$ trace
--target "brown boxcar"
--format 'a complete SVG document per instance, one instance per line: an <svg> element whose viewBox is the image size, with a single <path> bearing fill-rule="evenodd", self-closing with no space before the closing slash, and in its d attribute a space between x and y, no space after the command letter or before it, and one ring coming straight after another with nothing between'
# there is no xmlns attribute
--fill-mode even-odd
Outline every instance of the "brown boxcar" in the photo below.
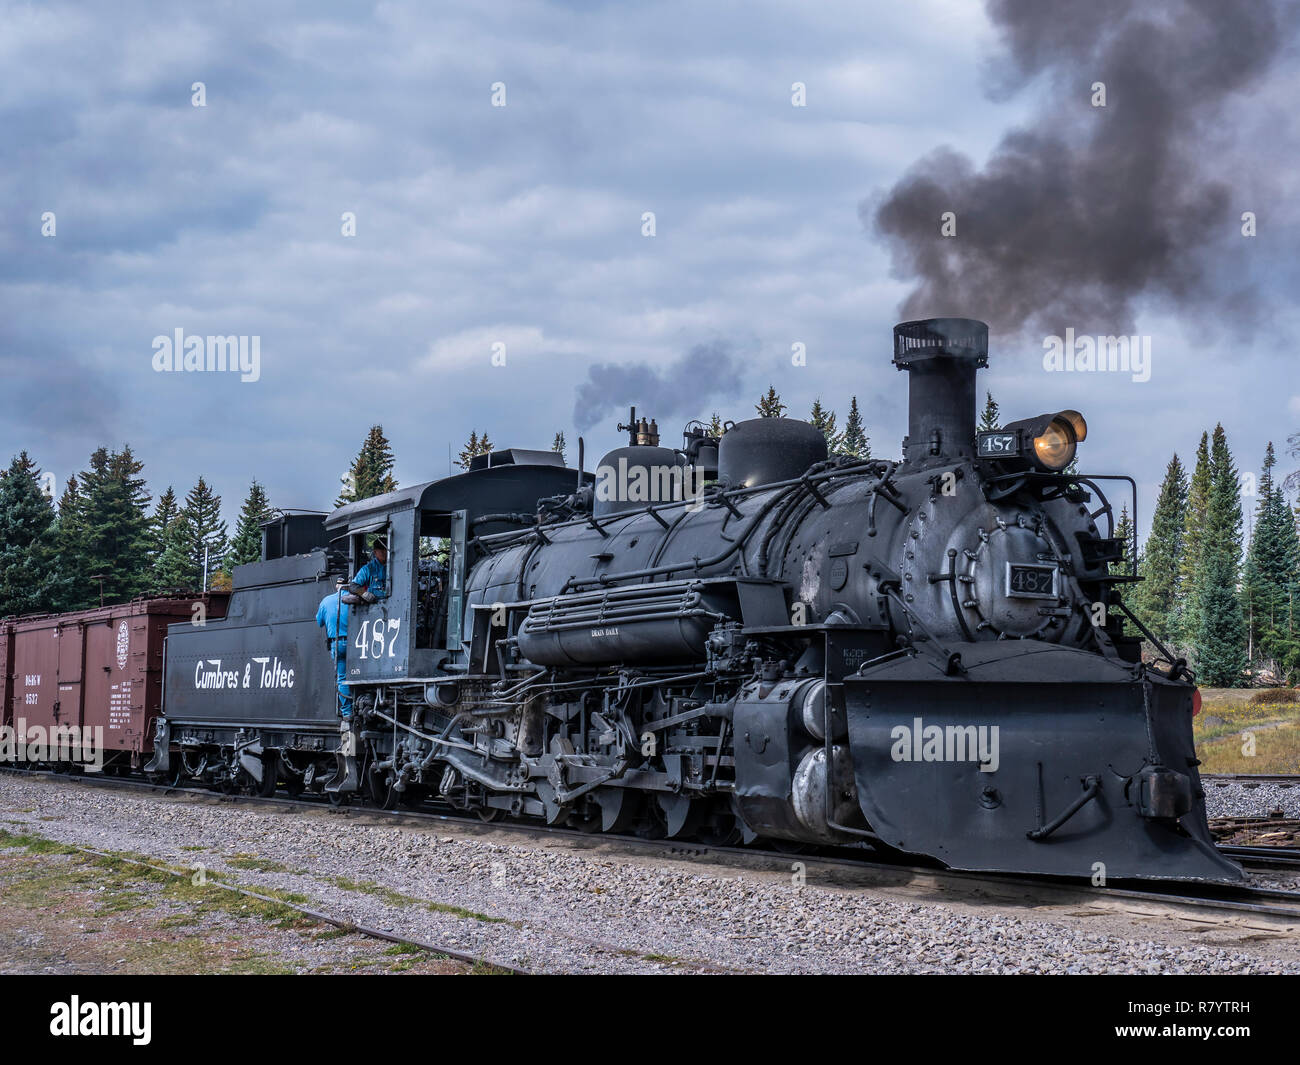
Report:
<svg viewBox="0 0 1300 1065"><path fill-rule="evenodd" d="M13 624L11 620L0 619L0 725L12 725L12 704L13 678L11 669L13 640Z"/></svg>
<svg viewBox="0 0 1300 1065"><path fill-rule="evenodd" d="M154 721L161 710L164 644L169 624L194 620L196 604L202 603L206 618L223 618L229 597L225 592L199 597L151 599L72 613L18 618L6 623L11 631L8 654L9 719L22 743L42 734L48 737L61 727L76 726L83 731L101 728L106 767L140 767L151 752Z"/></svg>

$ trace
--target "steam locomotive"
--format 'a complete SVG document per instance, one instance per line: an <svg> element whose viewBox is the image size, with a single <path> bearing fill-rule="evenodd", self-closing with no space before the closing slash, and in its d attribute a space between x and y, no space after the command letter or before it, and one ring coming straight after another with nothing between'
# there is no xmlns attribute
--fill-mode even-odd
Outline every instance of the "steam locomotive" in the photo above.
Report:
<svg viewBox="0 0 1300 1065"><path fill-rule="evenodd" d="M693 423L679 448L661 447L656 424L631 415L628 442L603 457L594 472L566 468L556 453L510 449L476 457L467 472L317 514L286 514L265 526L263 561L236 569L226 616L171 625L166 642L163 699L142 768L152 775L262 791L319 792L340 803L359 795L387 807L434 798L487 819L512 816L599 830L739 843L762 839L791 847L861 843L966 869L1113 878L1240 880L1243 871L1216 851L1209 832L1191 732L1197 692L1188 665L1158 647L1163 660L1145 665L1118 591L1133 580L1103 483L1133 481L1076 472L1076 453L1088 430L1078 411L1059 411L976 432L976 370L987 365L987 325L951 317L903 323L894 329L893 364L909 376L909 424L901 461L830 456L822 431L802 421L766 417L729 425L719 438ZM340 724L328 650L313 617L338 576L357 571L376 535L388 541L388 586L375 603L351 606L347 674L355 714Z"/></svg>

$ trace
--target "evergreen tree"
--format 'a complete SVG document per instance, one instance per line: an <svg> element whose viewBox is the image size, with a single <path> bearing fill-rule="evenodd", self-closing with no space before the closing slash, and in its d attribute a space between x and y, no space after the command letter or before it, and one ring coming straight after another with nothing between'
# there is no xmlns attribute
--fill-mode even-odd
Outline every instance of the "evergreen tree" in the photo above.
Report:
<svg viewBox="0 0 1300 1065"><path fill-rule="evenodd" d="M166 533L179 514L180 510L173 486L169 486L160 497L150 520L150 557L156 562L163 552Z"/></svg>
<svg viewBox="0 0 1300 1065"><path fill-rule="evenodd" d="M759 417L782 417L787 406L782 402L774 387L770 385L766 394L761 398L755 409Z"/></svg>
<svg viewBox="0 0 1300 1065"><path fill-rule="evenodd" d="M1198 609L1202 554L1210 493L1211 469L1208 433L1203 432L1197 451L1196 462L1190 482L1184 523L1183 554L1180 572L1180 603L1177 612L1177 632L1180 643L1192 644L1198 625L1196 613Z"/></svg>
<svg viewBox="0 0 1300 1065"><path fill-rule="evenodd" d="M458 457L458 462L462 469L469 470L473 457L488 453L494 448L486 432L480 437L476 431L472 431L468 442L461 450Z"/></svg>
<svg viewBox="0 0 1300 1065"><path fill-rule="evenodd" d="M143 479L138 477L143 465L136 460L129 446L124 446L120 452L100 447L92 454L89 468L80 475L79 517L84 544L86 567L79 576L87 582L86 594L87 604L124 602L144 592L149 584L150 523L147 510L150 498Z"/></svg>
<svg viewBox="0 0 1300 1065"><path fill-rule="evenodd" d="M1167 644L1176 637L1178 616L1180 572L1183 558L1188 488L1187 478L1179 457L1175 454L1168 464L1158 497L1141 561L1140 574L1145 580L1136 585L1131 595L1134 612L1159 640Z"/></svg>
<svg viewBox="0 0 1300 1065"><path fill-rule="evenodd" d="M1136 543L1135 528L1126 505L1122 505L1121 514L1114 533L1115 538L1122 541L1124 554L1120 560L1109 564L1109 572L1113 575L1124 575L1131 572L1131 563L1136 551Z"/></svg>
<svg viewBox="0 0 1300 1065"><path fill-rule="evenodd" d="M261 523L270 517L271 511L268 498L262 485L254 478L240 513L235 535L230 544L223 568L227 574L233 574L233 567L259 561L261 556Z"/></svg>
<svg viewBox="0 0 1300 1065"><path fill-rule="evenodd" d="M558 453L567 464L566 449L566 441L564 432L562 431L556 433L551 450Z"/></svg>
<svg viewBox="0 0 1300 1065"><path fill-rule="evenodd" d="M152 591L156 594L193 594L199 592L202 581L201 557L197 568L194 563L194 530L186 512L182 510L169 524L163 538L163 547L154 567Z"/></svg>
<svg viewBox="0 0 1300 1065"><path fill-rule="evenodd" d="M708 427L709 435L719 440L725 431L723 420L717 411L712 413Z"/></svg>
<svg viewBox="0 0 1300 1065"><path fill-rule="evenodd" d="M346 476L344 489L334 504L338 506L394 491L399 487L392 473L395 462L393 452L381 426L375 425L370 428L360 451L352 463Z"/></svg>
<svg viewBox="0 0 1300 1065"><path fill-rule="evenodd" d="M994 431L1000 428L1000 408L990 392L986 392L986 403L979 419L977 431Z"/></svg>
<svg viewBox="0 0 1300 1065"><path fill-rule="evenodd" d="M182 549L187 557L188 567L184 572L192 582L186 590L201 590L206 553L207 571L210 579L222 566L228 547L227 525L220 515L222 500L201 477L187 495L182 517L173 527L179 526Z"/></svg>
<svg viewBox="0 0 1300 1065"><path fill-rule="evenodd" d="M864 430L856 396L852 396L849 413L845 425L845 430L837 453L851 458L869 459L871 455L869 439Z"/></svg>
<svg viewBox="0 0 1300 1065"><path fill-rule="evenodd" d="M1213 687L1241 686L1246 665L1246 630L1237 589L1242 520L1237 473L1222 426L1218 424L1213 433L1210 455L1210 485L1196 594L1196 648L1198 679L1203 685Z"/></svg>
<svg viewBox="0 0 1300 1065"><path fill-rule="evenodd" d="M468 470L470 466L472 458L480 453L479 446L479 438L476 430L473 430L466 444L459 453L457 460L459 466L464 470Z"/></svg>
<svg viewBox="0 0 1300 1065"><path fill-rule="evenodd" d="M1242 587L1242 605L1248 631L1249 647L1255 660L1276 666L1285 674L1293 671L1300 662L1300 644L1297 640L1296 608L1297 592L1300 588L1300 547L1294 517L1281 488L1275 484L1273 476L1276 459L1271 441L1266 451L1259 491L1255 529L1245 563Z"/></svg>
<svg viewBox="0 0 1300 1065"><path fill-rule="evenodd" d="M822 407L819 397L814 400L809 419L810 424L822 431L827 443L828 454L836 454L842 442L843 434L837 433L836 428L837 417L835 413Z"/></svg>
<svg viewBox="0 0 1300 1065"><path fill-rule="evenodd" d="M52 609L51 597L56 578L56 562L53 506L39 487L40 470L24 450L13 459L7 471L0 472L0 616L35 613Z"/></svg>
<svg viewBox="0 0 1300 1065"><path fill-rule="evenodd" d="M68 478L59 504L54 533L56 564L56 579L52 590L50 610L58 612L77 610L98 602L97 582L88 581L88 575L94 572L89 558L84 511L85 503L78 477L74 474Z"/></svg>

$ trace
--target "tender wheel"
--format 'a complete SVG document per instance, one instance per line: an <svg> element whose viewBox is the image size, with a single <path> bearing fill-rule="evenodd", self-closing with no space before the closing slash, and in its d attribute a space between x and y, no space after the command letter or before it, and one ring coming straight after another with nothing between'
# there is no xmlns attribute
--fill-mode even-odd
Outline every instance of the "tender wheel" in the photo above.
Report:
<svg viewBox="0 0 1300 1065"><path fill-rule="evenodd" d="M418 808L423 805L426 795L426 790L423 786L411 784L400 795L400 802L403 807L410 809Z"/></svg>
<svg viewBox="0 0 1300 1065"><path fill-rule="evenodd" d="M394 810L403 795L392 788L386 772L376 770L372 768L367 776L367 788L371 802L385 810Z"/></svg>
<svg viewBox="0 0 1300 1065"><path fill-rule="evenodd" d="M589 803L583 805L580 810L573 810L568 819L568 827L580 832L593 833L601 831L602 825L602 815L599 805Z"/></svg>
<svg viewBox="0 0 1300 1065"><path fill-rule="evenodd" d="M734 817L728 812L721 812L709 818L698 832L698 837L705 845L720 847L739 846L743 840L743 834Z"/></svg>
<svg viewBox="0 0 1300 1065"><path fill-rule="evenodd" d="M656 802L651 800L645 803L641 819L635 827L635 835L642 839L657 840L666 838L667 832L666 817Z"/></svg>
<svg viewBox="0 0 1300 1065"><path fill-rule="evenodd" d="M265 798L273 797L276 793L278 780L278 764L279 760L277 754L273 752L266 752L263 756L262 780L257 790L259 796Z"/></svg>

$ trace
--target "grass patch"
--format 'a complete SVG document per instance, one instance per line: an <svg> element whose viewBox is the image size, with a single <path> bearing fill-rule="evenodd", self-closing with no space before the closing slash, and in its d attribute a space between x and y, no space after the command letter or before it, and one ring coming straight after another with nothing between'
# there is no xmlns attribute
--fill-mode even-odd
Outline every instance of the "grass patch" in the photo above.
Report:
<svg viewBox="0 0 1300 1065"><path fill-rule="evenodd" d="M75 969L78 965L111 966L115 971L163 973L292 974L321 956L340 955L318 969L322 972L369 972L446 971L451 959L442 953L409 944L365 943L363 950L332 943L357 934L354 928L331 926L299 912L290 903L311 903L305 895L268 889L257 891L267 898L250 898L213 881L194 884L190 869L133 853L90 853L28 833L0 832L0 893L5 899L5 928L37 928L52 944L49 963ZM304 943L321 943L309 954L282 948L282 939L270 931L300 935ZM381 886L358 883L351 886L382 892Z"/></svg>
<svg viewBox="0 0 1300 1065"><path fill-rule="evenodd" d="M1300 703L1300 692L1291 688L1271 688L1254 691L1249 700L1252 705L1292 705Z"/></svg>
<svg viewBox="0 0 1300 1065"><path fill-rule="evenodd" d="M79 853L76 848L54 842L43 837L28 833L15 834L4 830L0 830L0 847L25 849L29 854L75 854Z"/></svg>
<svg viewBox="0 0 1300 1065"><path fill-rule="evenodd" d="M290 873L291 869L279 862L250 855L237 855L226 860L226 864L237 869L266 873Z"/></svg>
<svg viewBox="0 0 1300 1065"><path fill-rule="evenodd" d="M152 894L140 890L143 883L158 884L164 898L180 903L185 909L159 922L173 928L199 924L205 916L220 912L236 918L257 918L282 928L297 928L317 923L280 901L268 902L236 894L214 885L194 885L188 877L140 865L135 861L153 861L133 855L88 855L74 848L31 835L16 835L0 830L0 846L25 849L32 856L65 855L74 860L68 864L38 866L10 887L5 900L33 907L45 907L59 899L65 912L88 916L122 914L137 911L153 901ZM255 967L238 971L263 971ZM72 895L85 896L79 903ZM284 903L298 900L287 896Z"/></svg>
<svg viewBox="0 0 1300 1065"><path fill-rule="evenodd" d="M1288 693L1291 699L1295 698L1295 689L1207 689L1202 692L1202 712L1193 721L1194 736L1203 773L1300 774L1300 703L1285 701L1280 693ZM1253 736L1254 754L1246 754L1248 735Z"/></svg>
<svg viewBox="0 0 1300 1065"><path fill-rule="evenodd" d="M444 913L464 919L471 919L489 923L511 924L518 927L518 923L507 919L484 914L461 907L447 904L429 901L407 895L371 881L357 881L342 877L329 877L328 882L344 890L369 894L393 905L405 907L418 906L435 913Z"/></svg>
<svg viewBox="0 0 1300 1065"><path fill-rule="evenodd" d="M466 919L472 919L487 923L495 923L510 924L518 928L520 923L511 921L505 918L487 915L456 906L427 901L426 906L431 912L448 914Z"/></svg>
<svg viewBox="0 0 1300 1065"><path fill-rule="evenodd" d="M1202 762L1201 771L1208 773L1264 774L1300 774L1300 728L1294 723L1287 723L1275 727L1243 730L1197 744L1197 753ZM1254 754L1248 753L1248 736L1253 737Z"/></svg>
<svg viewBox="0 0 1300 1065"><path fill-rule="evenodd" d="M422 900L396 891L372 881L360 881L338 876L326 878L327 882L343 890L351 892L369 894L395 906L420 906L424 904Z"/></svg>

